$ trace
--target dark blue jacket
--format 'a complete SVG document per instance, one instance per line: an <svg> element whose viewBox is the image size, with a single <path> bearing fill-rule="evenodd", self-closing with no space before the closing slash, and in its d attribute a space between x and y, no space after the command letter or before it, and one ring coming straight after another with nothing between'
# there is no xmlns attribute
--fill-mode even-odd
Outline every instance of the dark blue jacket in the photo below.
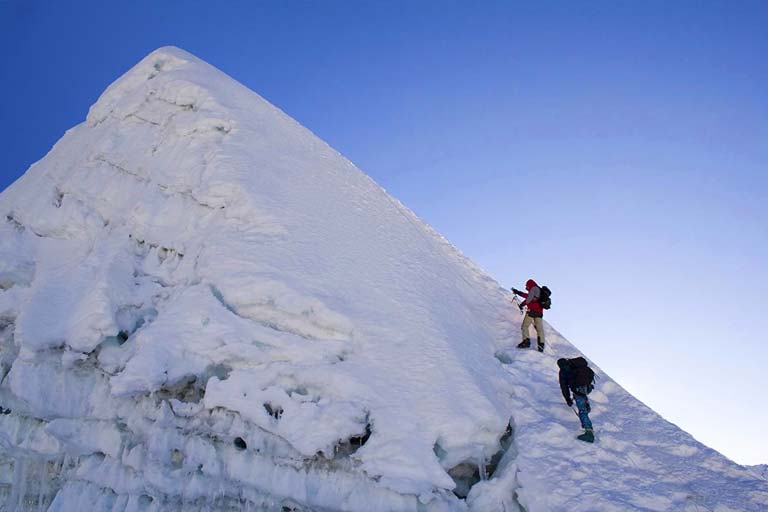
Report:
<svg viewBox="0 0 768 512"><path fill-rule="evenodd" d="M561 367L559 373L559 382L562 394L565 399L567 403L572 403L571 390L573 386L573 373L569 366L565 368Z"/></svg>

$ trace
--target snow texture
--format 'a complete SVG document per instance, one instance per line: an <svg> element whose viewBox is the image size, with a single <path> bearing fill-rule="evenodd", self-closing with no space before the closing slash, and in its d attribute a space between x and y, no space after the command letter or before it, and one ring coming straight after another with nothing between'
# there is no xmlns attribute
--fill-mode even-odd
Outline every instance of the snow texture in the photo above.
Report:
<svg viewBox="0 0 768 512"><path fill-rule="evenodd" d="M757 475L761 478L768 480L768 464L760 464L762 465L747 466L753 473Z"/></svg>
<svg viewBox="0 0 768 512"><path fill-rule="evenodd" d="M0 196L0 500L4 510L183 511L200 510L426 512L471 511L755 511L768 509L768 483L700 443L644 406L602 372L592 398L597 440L593 446L575 441L579 423L558 393L556 360L579 352L548 325L546 353L516 350L521 319L510 294L337 152L269 103L224 74L182 50L166 46L152 53L108 88L90 110L85 122L68 131L48 154Z"/></svg>

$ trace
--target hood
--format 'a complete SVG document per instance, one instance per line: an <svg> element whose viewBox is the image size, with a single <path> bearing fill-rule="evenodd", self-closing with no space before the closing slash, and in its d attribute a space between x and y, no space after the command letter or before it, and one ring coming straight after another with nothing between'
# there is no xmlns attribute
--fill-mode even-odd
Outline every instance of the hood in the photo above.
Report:
<svg viewBox="0 0 768 512"><path fill-rule="evenodd" d="M538 287L538 285L533 279L529 279L526 283L525 288L529 291L534 287Z"/></svg>

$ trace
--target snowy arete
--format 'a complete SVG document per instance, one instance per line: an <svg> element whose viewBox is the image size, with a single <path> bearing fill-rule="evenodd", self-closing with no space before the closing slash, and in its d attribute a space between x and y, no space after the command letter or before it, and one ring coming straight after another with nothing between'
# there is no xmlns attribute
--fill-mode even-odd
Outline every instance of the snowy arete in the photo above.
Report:
<svg viewBox="0 0 768 512"><path fill-rule="evenodd" d="M521 318L506 291L336 151L265 100L226 75L182 50L167 46L152 53L107 89L82 122L0 196L0 505L3 510L97 511L191 511L200 510L405 512L622 511L768 511L768 482L700 443L644 406L601 372L592 400L597 442L590 446L573 439L579 423L559 394L556 359L580 354L549 325L547 351L515 351Z"/></svg>

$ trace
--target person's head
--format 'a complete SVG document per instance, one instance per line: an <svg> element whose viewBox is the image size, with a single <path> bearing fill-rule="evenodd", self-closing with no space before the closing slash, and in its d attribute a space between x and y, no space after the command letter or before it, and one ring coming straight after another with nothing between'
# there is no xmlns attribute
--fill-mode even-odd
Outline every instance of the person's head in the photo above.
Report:
<svg viewBox="0 0 768 512"><path fill-rule="evenodd" d="M526 289L526 290L530 291L532 288L537 286L536 282L532 279L529 279L526 283L525 287Z"/></svg>
<svg viewBox="0 0 768 512"><path fill-rule="evenodd" d="M564 358L561 358L557 360L557 364L560 369L565 369L568 365L568 360Z"/></svg>

